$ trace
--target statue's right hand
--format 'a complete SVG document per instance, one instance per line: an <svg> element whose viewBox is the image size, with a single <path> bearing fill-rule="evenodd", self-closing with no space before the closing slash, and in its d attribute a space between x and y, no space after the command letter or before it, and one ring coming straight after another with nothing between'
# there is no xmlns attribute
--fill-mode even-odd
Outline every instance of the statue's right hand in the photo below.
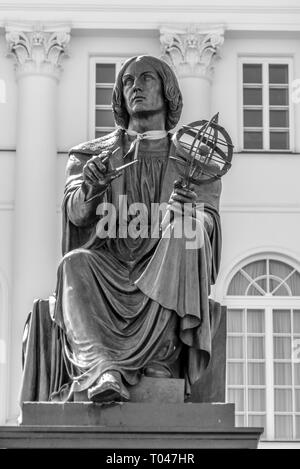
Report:
<svg viewBox="0 0 300 469"><path fill-rule="evenodd" d="M112 152L104 152L99 155L96 155L87 161L83 168L83 179L88 188L94 191L99 192L105 190L113 179L118 176L117 171L111 170L109 161L109 157Z"/></svg>

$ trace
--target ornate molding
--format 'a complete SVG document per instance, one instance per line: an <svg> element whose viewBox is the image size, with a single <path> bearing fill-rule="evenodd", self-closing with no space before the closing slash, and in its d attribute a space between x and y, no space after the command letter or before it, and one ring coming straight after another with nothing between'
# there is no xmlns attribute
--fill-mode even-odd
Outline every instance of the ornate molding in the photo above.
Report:
<svg viewBox="0 0 300 469"><path fill-rule="evenodd" d="M46 75L59 79L62 68L60 62L62 57L67 54L67 47L70 40L70 27L46 27L40 24L35 24L29 27L23 28L14 25L6 27L6 39L8 46L8 56L14 57L17 77L33 74Z"/></svg>
<svg viewBox="0 0 300 469"><path fill-rule="evenodd" d="M217 27L203 30L198 25L191 25L186 29L178 30L174 30L166 28L161 28L160 33L160 40L162 47L162 58L168 62L176 71L179 77L196 76L206 78L210 80L212 79L216 57L219 57L219 51L224 41L224 27Z"/></svg>

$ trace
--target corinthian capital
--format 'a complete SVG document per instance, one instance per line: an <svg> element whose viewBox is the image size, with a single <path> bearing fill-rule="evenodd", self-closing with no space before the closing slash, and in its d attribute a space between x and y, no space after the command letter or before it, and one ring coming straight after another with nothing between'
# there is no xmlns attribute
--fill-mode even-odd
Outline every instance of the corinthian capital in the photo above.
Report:
<svg viewBox="0 0 300 469"><path fill-rule="evenodd" d="M60 62L63 55L67 54L67 46L70 40L70 28L65 26L55 26L49 27L39 24L29 25L11 25L6 27L6 39L8 46L8 55L15 58L17 77L26 74L38 74L47 75L59 79L61 68Z"/></svg>
<svg viewBox="0 0 300 469"><path fill-rule="evenodd" d="M179 77L188 76L197 76L211 79L212 77L216 57L218 57L218 52L224 41L224 27L209 28L204 30L197 26L193 25L186 28L172 29L165 27L160 29L160 39L162 47L162 58L165 60L176 70Z"/></svg>

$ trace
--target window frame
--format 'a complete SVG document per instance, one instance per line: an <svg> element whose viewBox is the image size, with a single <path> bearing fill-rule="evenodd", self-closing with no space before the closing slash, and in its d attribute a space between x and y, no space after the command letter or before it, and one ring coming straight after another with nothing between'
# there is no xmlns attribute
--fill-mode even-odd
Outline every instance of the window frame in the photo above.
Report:
<svg viewBox="0 0 300 469"><path fill-rule="evenodd" d="M273 338L276 334L273 329L273 310L283 310L288 309L292 311L300 309L300 296L273 296L269 294L262 296L226 295L231 281L239 270L248 264L256 261L270 259L284 262L300 272L300 269L293 260L281 255L269 254L262 254L251 256L238 263L229 275L225 285L223 301L228 309L239 309L244 311L248 309L262 309L265 313L265 331L264 335L265 339L265 374L266 408L265 412L266 420L265 436L261 441L280 441L295 442L300 441L300 438L287 440L279 439L275 439L275 413L277 416L281 412L275 412L275 389L282 386L276 386L274 382L274 361ZM238 385L228 385L228 375L226 372L226 402L228 402L228 388L238 388ZM235 415L246 415L246 422L248 422L248 410L246 406L247 398L246 399L243 412L236 411ZM295 415L300 416L300 412L292 411L288 413L293 415L293 434L295 434ZM246 388L248 394L249 385L244 378L244 385L240 385L241 390ZM300 385L295 386L292 382L293 398L295 404L294 393L295 388L300 389ZM250 414L260 414L254 411ZM242 360L247 363L246 357ZM245 331L242 337L246 337ZM245 367L244 373L246 373L247 367ZM292 378L294 375L294 371L292 371ZM230 359L227 358L227 364ZM291 361L293 366L293 357ZM260 386L253 386L257 388Z"/></svg>
<svg viewBox="0 0 300 469"><path fill-rule="evenodd" d="M96 109L109 109L112 107L108 105L101 105L100 107L96 107L96 64L114 64L116 68L115 71L115 79L120 71L122 65L131 55L127 56L93 56L89 57L89 88L88 111L88 138L92 140L96 138L96 133L97 129L95 121L95 113ZM108 133L113 130L109 127L104 126L98 129L101 131L107 131ZM107 85L107 88L109 84L103 84Z"/></svg>
<svg viewBox="0 0 300 469"><path fill-rule="evenodd" d="M257 56L239 56L238 65L238 71L239 95L238 102L239 110L238 114L239 120L238 138L240 151L244 153L270 153L274 154L283 153L293 153L295 150L294 113L294 106L291 98L292 94L292 83L294 74L293 67L293 57L289 56L273 56L275 57L255 55ZM269 107L269 95L268 66L271 64L277 64L288 65L288 99L289 121L288 131L289 137L289 149L270 149ZM243 64L262 64L262 111L263 115L262 119L263 139L263 149L248 149L244 148L244 116L243 93ZM280 128L274 128L276 129L280 132ZM279 106L273 106L278 108Z"/></svg>

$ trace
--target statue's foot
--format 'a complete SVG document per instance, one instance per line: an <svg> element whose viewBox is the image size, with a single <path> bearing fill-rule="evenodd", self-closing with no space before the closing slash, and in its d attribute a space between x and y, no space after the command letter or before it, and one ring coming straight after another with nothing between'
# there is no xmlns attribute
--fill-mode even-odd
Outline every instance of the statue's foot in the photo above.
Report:
<svg viewBox="0 0 300 469"><path fill-rule="evenodd" d="M148 377L161 378L172 378L172 373L169 367L163 363L159 363L153 362L154 363L150 363L145 367L144 371L144 375Z"/></svg>
<svg viewBox="0 0 300 469"><path fill-rule="evenodd" d="M96 384L88 389L88 398L94 402L111 402L130 401L130 395L128 391L124 385L123 385L120 373L116 372L107 372L102 374L96 382Z"/></svg>

